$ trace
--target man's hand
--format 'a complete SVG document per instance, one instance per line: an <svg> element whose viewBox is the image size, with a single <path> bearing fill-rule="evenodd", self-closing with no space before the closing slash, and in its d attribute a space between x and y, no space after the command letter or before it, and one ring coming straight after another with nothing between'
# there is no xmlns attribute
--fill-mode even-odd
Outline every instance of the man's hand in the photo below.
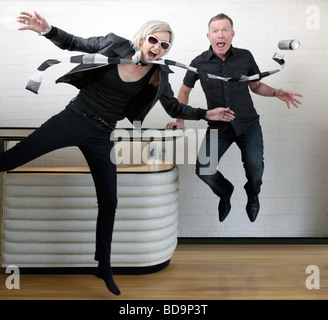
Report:
<svg viewBox="0 0 328 320"><path fill-rule="evenodd" d="M300 101L295 98L295 96L302 97L303 97L302 95L294 92L286 91L282 89L280 89L276 91L276 97L285 102L286 102L288 109L290 109L290 104L294 105L297 109L301 103L302 104Z"/></svg>
<svg viewBox="0 0 328 320"><path fill-rule="evenodd" d="M184 120L180 119L177 119L176 122L173 122L167 123L166 128L181 129L185 128L184 127Z"/></svg>

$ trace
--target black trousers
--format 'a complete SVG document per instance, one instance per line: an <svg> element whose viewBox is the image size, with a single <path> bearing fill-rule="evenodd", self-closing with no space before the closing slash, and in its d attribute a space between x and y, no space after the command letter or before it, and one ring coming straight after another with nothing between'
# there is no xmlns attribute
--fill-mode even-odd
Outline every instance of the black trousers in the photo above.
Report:
<svg viewBox="0 0 328 320"><path fill-rule="evenodd" d="M213 192L220 197L224 197L230 194L232 190L232 183L224 177L217 167L221 159L232 143L236 143L241 151L242 161L244 166L247 182L244 187L248 196L255 196L260 193L264 168L264 160L263 156L264 152L262 130L259 121L255 121L245 132L237 136L232 126L230 124L225 131L219 134L217 129L208 128L200 149L196 165L196 173L202 181L209 185Z"/></svg>
<svg viewBox="0 0 328 320"><path fill-rule="evenodd" d="M116 166L111 157L111 153L114 143L111 138L111 134L114 128L109 127L82 112L73 100L72 100L65 110L54 116L47 121L33 133L13 147L0 155L0 171L6 171L14 169L42 155L60 148L76 146L81 150L89 166L94 182L96 190L98 205L98 212L96 232L96 245L95 260L103 262L110 262L111 245L115 214L117 205L117 181Z"/></svg>

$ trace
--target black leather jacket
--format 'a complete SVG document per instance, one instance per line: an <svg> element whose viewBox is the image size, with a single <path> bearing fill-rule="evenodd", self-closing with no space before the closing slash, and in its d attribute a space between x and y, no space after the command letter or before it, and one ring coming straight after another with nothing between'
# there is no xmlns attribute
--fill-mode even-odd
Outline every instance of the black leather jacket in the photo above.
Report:
<svg viewBox="0 0 328 320"><path fill-rule="evenodd" d="M168 76L172 71L165 65L160 65L160 83L157 90L153 90L149 91L149 87L145 87L132 102L128 107L126 112L126 116L131 122L136 121L142 122L155 103L159 100L168 114L173 118L196 120L205 119L206 115L206 109L194 108L181 103L176 99L169 83ZM112 33L105 36L85 38L78 37L68 33L56 27L52 27L51 31L45 36L60 48L72 51L78 51L88 53L98 53L110 57L116 57L124 58L134 50L129 41ZM58 79L56 83L62 82L70 84L80 89L86 86L89 82L91 78L91 71L102 66L98 64L80 64L69 72Z"/></svg>

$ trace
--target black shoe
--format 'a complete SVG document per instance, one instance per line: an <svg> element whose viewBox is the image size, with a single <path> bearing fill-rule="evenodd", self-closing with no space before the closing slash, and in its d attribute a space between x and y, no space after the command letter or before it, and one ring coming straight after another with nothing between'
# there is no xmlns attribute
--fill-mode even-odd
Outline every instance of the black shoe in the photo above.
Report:
<svg viewBox="0 0 328 320"><path fill-rule="evenodd" d="M230 194L229 195L225 197L221 197L220 200L218 208L219 216L219 221L222 222L223 222L228 215L231 209L231 205L230 201L234 188L232 185L232 190Z"/></svg>
<svg viewBox="0 0 328 320"><path fill-rule="evenodd" d="M258 196L252 196L248 197L248 202L246 206L246 211L249 218L251 222L254 222L256 220L258 213L260 209L260 205L259 201Z"/></svg>

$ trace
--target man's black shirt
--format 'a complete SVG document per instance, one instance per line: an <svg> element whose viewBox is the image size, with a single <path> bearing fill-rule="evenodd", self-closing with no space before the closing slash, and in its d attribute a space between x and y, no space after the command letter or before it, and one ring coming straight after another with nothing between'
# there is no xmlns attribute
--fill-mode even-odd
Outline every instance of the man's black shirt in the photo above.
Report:
<svg viewBox="0 0 328 320"><path fill-rule="evenodd" d="M191 62L190 66L197 68L198 74L188 70L183 81L184 85L190 88L194 87L196 81L200 80L204 92L206 97L208 109L213 109L217 107L228 107L235 112L235 118L231 123L237 134L238 135L245 131L252 124L260 118L255 110L248 86L248 82L226 82L221 80L211 79L207 77L207 72L222 77L238 77L242 75L250 76L259 73L260 71L250 51L244 49L234 48L232 45L224 61L214 54L211 47L209 49L198 56ZM209 126L218 129L222 133L229 123L218 121L208 121Z"/></svg>

